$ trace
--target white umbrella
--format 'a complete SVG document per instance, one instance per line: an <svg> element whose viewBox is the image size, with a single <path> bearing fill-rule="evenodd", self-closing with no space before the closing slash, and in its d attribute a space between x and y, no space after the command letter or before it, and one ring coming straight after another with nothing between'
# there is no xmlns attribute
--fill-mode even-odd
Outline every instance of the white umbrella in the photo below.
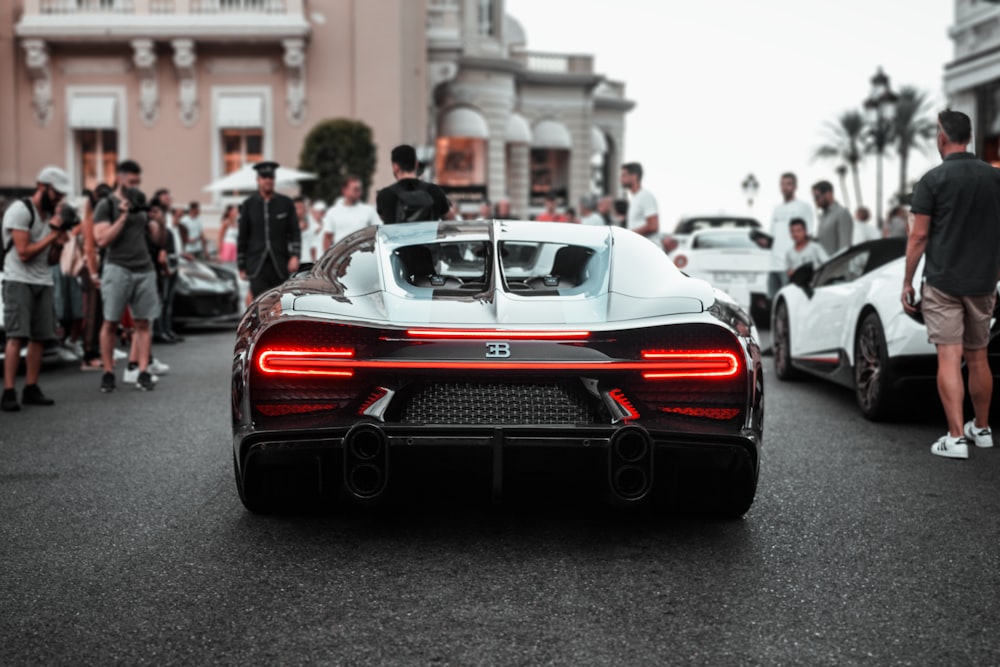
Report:
<svg viewBox="0 0 1000 667"><path fill-rule="evenodd" d="M253 165L248 164L237 170L215 181L203 188L203 192L227 192L253 190L257 190L257 173L253 170ZM300 181L316 179L317 175L312 173L279 166L276 171L275 178L275 186L282 186L292 185Z"/></svg>

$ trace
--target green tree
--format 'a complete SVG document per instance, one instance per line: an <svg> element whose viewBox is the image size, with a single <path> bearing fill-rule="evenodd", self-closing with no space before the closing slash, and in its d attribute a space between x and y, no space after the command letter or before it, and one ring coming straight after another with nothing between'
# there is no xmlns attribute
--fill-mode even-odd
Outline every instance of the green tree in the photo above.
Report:
<svg viewBox="0 0 1000 667"><path fill-rule="evenodd" d="M907 195L908 170L910 151L916 149L924 153L936 135L937 122L931 111L931 105L927 93L912 86L905 86L900 89L895 106L895 112L890 125L889 141L893 144L900 163L900 175L898 196L902 199Z"/></svg>
<svg viewBox="0 0 1000 667"><path fill-rule="evenodd" d="M854 185L856 203L859 207L863 205L858 167L863 157L863 144L866 127L863 115L860 111L851 110L843 112L835 121L825 123L827 142L816 149L814 158L830 158L845 162L848 166L852 174Z"/></svg>
<svg viewBox="0 0 1000 667"><path fill-rule="evenodd" d="M317 180L302 182L303 194L312 199L322 199L331 204L339 197L345 176L352 173L361 179L363 196L366 200L376 165L376 148L372 140L372 129L363 122L345 118L322 120L306 136L300 154L300 169L318 174Z"/></svg>

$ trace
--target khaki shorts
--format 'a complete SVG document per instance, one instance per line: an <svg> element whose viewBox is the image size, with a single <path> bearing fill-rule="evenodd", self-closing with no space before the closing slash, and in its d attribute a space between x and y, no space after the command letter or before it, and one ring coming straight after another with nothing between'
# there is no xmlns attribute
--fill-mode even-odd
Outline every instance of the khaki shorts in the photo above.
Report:
<svg viewBox="0 0 1000 667"><path fill-rule="evenodd" d="M922 310L931 343L938 345L962 345L964 349L974 350L987 347L990 340L990 326L996 299L996 293L976 296L953 296L925 284L922 290Z"/></svg>
<svg viewBox="0 0 1000 667"><path fill-rule="evenodd" d="M2 285L5 333L7 338L28 339L35 341L55 340L55 316L53 286L23 283L5 280Z"/></svg>

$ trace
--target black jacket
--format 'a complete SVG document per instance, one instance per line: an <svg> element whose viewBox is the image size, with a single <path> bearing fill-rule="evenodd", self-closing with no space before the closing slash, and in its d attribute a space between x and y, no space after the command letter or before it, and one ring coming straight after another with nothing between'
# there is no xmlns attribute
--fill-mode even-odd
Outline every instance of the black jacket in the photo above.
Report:
<svg viewBox="0 0 1000 667"><path fill-rule="evenodd" d="M237 262L239 270L246 271L250 278L257 277L266 261L270 260L278 276L287 276L287 264L291 257L299 255L301 235L293 200L287 196L275 193L267 203L258 193L254 193L243 202L238 223Z"/></svg>

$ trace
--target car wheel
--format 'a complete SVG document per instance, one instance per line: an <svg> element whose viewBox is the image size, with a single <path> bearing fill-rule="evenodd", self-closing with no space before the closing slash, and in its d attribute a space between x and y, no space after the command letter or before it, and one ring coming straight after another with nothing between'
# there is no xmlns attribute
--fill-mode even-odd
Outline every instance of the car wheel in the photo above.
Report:
<svg viewBox="0 0 1000 667"><path fill-rule="evenodd" d="M774 329L772 333L772 343L774 356L775 372L779 380L790 381L800 377L801 373L792 366L790 347L790 334L787 307L785 301L780 301L776 308L774 322Z"/></svg>
<svg viewBox="0 0 1000 667"><path fill-rule="evenodd" d="M896 404L892 390L892 381L888 365L888 353L883 329L880 319L876 313L870 312L863 319L856 333L854 366L855 393L858 406L865 417L872 420L879 420L890 416Z"/></svg>

